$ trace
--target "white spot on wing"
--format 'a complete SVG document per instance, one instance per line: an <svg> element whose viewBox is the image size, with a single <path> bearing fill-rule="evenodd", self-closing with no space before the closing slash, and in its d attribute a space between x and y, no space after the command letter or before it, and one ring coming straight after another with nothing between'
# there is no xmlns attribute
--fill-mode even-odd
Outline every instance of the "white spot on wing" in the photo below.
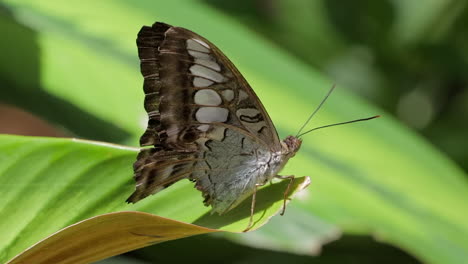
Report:
<svg viewBox="0 0 468 264"><path fill-rule="evenodd" d="M192 50L208 53L209 53L209 46L205 43L201 41L194 39L189 39L186 41L187 47L187 49Z"/></svg>
<svg viewBox="0 0 468 264"><path fill-rule="evenodd" d="M248 98L248 95L245 91L241 90L240 89L239 94L238 103Z"/></svg>
<svg viewBox="0 0 468 264"><path fill-rule="evenodd" d="M210 49L209 45L203 41L198 39L192 39L195 41L207 48Z"/></svg>
<svg viewBox="0 0 468 264"><path fill-rule="evenodd" d="M232 100L233 100L234 96L234 92L232 90L228 89L227 89L225 90L224 90L221 92L225 100L229 102Z"/></svg>
<svg viewBox="0 0 468 264"><path fill-rule="evenodd" d="M188 52L191 56L195 58L207 60L211 60L213 58L209 55L211 54L195 51L189 50Z"/></svg>
<svg viewBox="0 0 468 264"><path fill-rule="evenodd" d="M228 110L224 108L218 107L202 107L197 110L195 116L198 122L204 123L219 122L223 122L227 121L228 115Z"/></svg>
<svg viewBox="0 0 468 264"><path fill-rule="evenodd" d="M213 90L209 89L202 89L204 90L200 90L195 93L194 100L196 104L205 105L217 106L221 104L222 100L219 94Z"/></svg>
<svg viewBox="0 0 468 264"><path fill-rule="evenodd" d="M219 83L224 81L224 76L217 72L203 66L199 65L194 65L190 67L190 69L191 73L197 76L203 77L205 78Z"/></svg>
<svg viewBox="0 0 468 264"><path fill-rule="evenodd" d="M211 60L200 59L196 58L195 61L196 64L199 64L207 67L212 69L216 71L220 71L221 69L220 67L215 61Z"/></svg>
<svg viewBox="0 0 468 264"><path fill-rule="evenodd" d="M193 80L193 85L196 87L207 87L213 84L214 82L210 80L205 79L200 77L195 77Z"/></svg>

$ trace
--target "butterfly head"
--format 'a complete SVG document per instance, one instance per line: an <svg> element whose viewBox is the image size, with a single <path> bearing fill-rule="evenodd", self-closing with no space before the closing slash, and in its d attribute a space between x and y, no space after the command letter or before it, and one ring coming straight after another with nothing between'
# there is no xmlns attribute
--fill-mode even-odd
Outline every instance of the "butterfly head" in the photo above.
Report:
<svg viewBox="0 0 468 264"><path fill-rule="evenodd" d="M283 141L283 155L288 156L288 158L290 158L294 156L299 149L302 143L302 141L301 139L294 136L287 136Z"/></svg>

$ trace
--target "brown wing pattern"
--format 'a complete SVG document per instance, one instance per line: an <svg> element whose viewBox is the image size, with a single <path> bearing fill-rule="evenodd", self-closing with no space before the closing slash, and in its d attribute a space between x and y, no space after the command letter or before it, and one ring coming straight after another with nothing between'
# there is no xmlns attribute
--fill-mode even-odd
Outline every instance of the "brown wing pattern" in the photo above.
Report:
<svg viewBox="0 0 468 264"><path fill-rule="evenodd" d="M141 146L164 144L166 147L186 149L198 136L198 130L193 128L203 122L197 122L196 115L198 107L193 101L197 91L204 88L209 88L223 95L223 104L231 114L225 123L241 128L261 140L269 146L279 146L279 140L272 122L258 98L246 81L225 55L210 42L197 34L186 29L156 22L152 27L143 27L138 35L137 41L141 63L141 70L144 77L145 107L149 116L148 129L141 138ZM209 48L205 50L203 44L207 44ZM207 78L204 74L212 75ZM218 67L218 71L212 69Z"/></svg>
<svg viewBox="0 0 468 264"><path fill-rule="evenodd" d="M145 108L149 115L148 127L140 140L141 146L154 146L154 149L144 149L138 157L134 167L138 190L127 200L134 203L150 194L154 193L183 178L190 178L190 172L194 167L194 161L205 149L205 142L212 140L222 141L225 136L226 129L233 129L246 135L254 141L267 147L273 151L278 151L281 147L277 133L266 111L252 89L225 55L206 39L189 30L157 22L152 27L144 26L138 34L137 42L141 66L141 71L144 78Z"/></svg>
<svg viewBox="0 0 468 264"><path fill-rule="evenodd" d="M158 54L159 47L164 39L164 33L170 26L161 23L153 25L153 28L145 26L142 28L138 34L137 43L140 61L141 72L144 78L144 83L143 87L145 94L144 106L149 116L148 125L147 129L140 139L140 146L161 145L160 135L159 132L162 131L160 111L159 112L161 86L163 86L160 76L160 60Z"/></svg>
<svg viewBox="0 0 468 264"><path fill-rule="evenodd" d="M171 185L181 179L186 178L191 174L191 170L196 162L196 156L192 153L183 153L175 151L166 151L155 148L145 149L140 152L134 165L134 176L137 183L135 192L126 200L129 202L134 203Z"/></svg>

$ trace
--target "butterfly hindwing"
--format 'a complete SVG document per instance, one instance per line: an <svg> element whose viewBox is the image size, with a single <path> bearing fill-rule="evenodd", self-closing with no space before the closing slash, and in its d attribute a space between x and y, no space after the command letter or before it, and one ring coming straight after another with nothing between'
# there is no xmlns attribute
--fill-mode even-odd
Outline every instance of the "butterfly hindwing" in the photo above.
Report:
<svg viewBox="0 0 468 264"><path fill-rule="evenodd" d="M274 158L272 153L262 146L258 146L256 142L250 137L231 129L224 128L225 135L223 140L209 140L205 144L207 151L203 151L200 157L200 161L196 162L191 178L195 180L197 189L203 192L205 205L212 205L213 211L221 214L233 208L240 202L250 195L256 184L265 182L269 171L268 162Z"/></svg>
<svg viewBox="0 0 468 264"><path fill-rule="evenodd" d="M136 202L171 185L177 181L190 175L196 160L196 155L193 153L183 153L175 151L165 151L158 149L153 148L149 149L145 149L140 152L134 165L135 179L136 183L136 191L126 200L129 202Z"/></svg>

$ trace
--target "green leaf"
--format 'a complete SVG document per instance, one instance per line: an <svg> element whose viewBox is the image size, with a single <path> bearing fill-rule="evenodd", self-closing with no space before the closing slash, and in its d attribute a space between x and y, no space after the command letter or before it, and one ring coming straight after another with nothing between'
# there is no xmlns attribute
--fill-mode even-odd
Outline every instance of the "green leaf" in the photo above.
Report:
<svg viewBox="0 0 468 264"><path fill-rule="evenodd" d="M109 123L116 125L131 136L119 141L135 145L144 127L145 114L142 107L143 97L134 41L136 33L142 25L148 25L157 20L188 28L208 38L231 58L257 92L281 134L294 133L331 85L321 74L295 60L237 23L195 1L146 1L130 2L102 0L98 4L94 1L83 1L78 5L57 1L37 2L7 0L8 5L17 19L32 28L38 35L33 39L39 47L40 68L38 81L43 91L77 107L81 110ZM305 136L302 149L284 170L284 174L309 175L312 179L311 189L291 205L297 210L310 216L305 219L318 218L350 234L368 234L404 249L426 262L435 263L462 263L468 256L468 212L465 205L468 197L468 185L465 174L443 155L418 136L399 124L388 115L346 92L343 87L339 87L312 123L318 125L342 121L382 113L383 118L366 123L318 131ZM157 209L166 212L169 218L178 212L171 212L169 200L161 192ZM274 240L291 242L287 246L278 242L279 248L293 248L305 240L278 235ZM202 208L201 202L183 199L174 195L177 202L187 202L197 211ZM109 194L105 202L110 206L126 196L119 192L120 197ZM189 186L182 183L171 187L176 191L195 191ZM303 232L311 237L317 235L316 228L304 228ZM191 210L182 220L189 222L198 216L190 217ZM66 164L77 170L82 170L79 164ZM29 98L26 92L19 98ZM18 66L13 72L22 72ZM32 86L19 82L24 87ZM81 126L87 126L82 119ZM275 235L272 230L267 235ZM129 181L126 188L131 189ZM419 29L411 32L423 32Z"/></svg>
<svg viewBox="0 0 468 264"><path fill-rule="evenodd" d="M98 257L107 257L133 249L147 245L148 240L134 238L135 244L124 245L131 239L125 236L109 237L108 230L113 229L118 233L124 230L140 233L148 226L148 234L160 235L167 240L203 233L217 231L212 228L228 231L240 232L247 227L250 216L250 203L248 199L228 213L222 216L210 214L210 208L203 206L201 193L195 189L190 181L181 181L152 197L135 204L126 204L125 200L134 190L132 165L137 153L137 149L116 145L82 140L28 137L0 135L0 191L2 198L0 205L0 215L5 216L0 223L0 261L4 262L37 242L67 226L83 221L73 227L65 229L30 249L22 256L28 260L44 248L56 248L41 256L47 259L68 257L72 259L81 256L86 257L89 251L71 250L72 246L77 248L86 247L86 242L111 240L121 246L108 248L105 252L100 251ZM260 227L282 208L283 194L288 182L284 181L261 189L257 192L256 207L253 230ZM134 210L156 214L170 220L158 220L154 217L138 214L101 216L84 222L85 219L107 213ZM296 179L291 190L298 190L307 185L307 178ZM187 222L211 228L211 230L176 222L174 220ZM174 226L174 232L158 231L170 224ZM133 225L131 221L139 221L143 224L139 229ZM80 241L85 244L78 244L75 237L81 235ZM30 263L36 261L24 261Z"/></svg>

